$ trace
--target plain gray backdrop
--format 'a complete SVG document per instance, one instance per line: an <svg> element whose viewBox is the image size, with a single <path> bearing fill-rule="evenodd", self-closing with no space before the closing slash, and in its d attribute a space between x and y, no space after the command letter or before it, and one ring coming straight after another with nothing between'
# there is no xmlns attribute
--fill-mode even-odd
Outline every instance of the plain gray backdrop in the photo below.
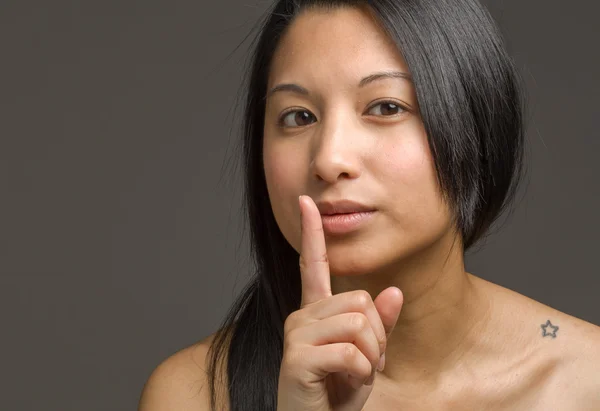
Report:
<svg viewBox="0 0 600 411"><path fill-rule="evenodd" d="M251 0L195 1L64 1L3 2L0 8L0 162L1 166L0 289L2 336L0 410L134 410L148 375L164 358L214 332L232 301L248 278L248 245L241 212L241 167L236 167L240 111L234 110L249 42L241 43L271 2ZM467 255L468 271L589 322L600 324L598 252L600 185L598 106L600 85L598 2L579 0L490 0L486 3L499 24L528 89L527 174L514 214L477 251Z"/></svg>

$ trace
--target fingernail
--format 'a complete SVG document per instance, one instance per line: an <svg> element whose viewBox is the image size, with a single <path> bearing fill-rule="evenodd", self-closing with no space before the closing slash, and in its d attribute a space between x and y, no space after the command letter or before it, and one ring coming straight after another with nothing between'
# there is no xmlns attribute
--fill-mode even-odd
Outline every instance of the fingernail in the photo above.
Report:
<svg viewBox="0 0 600 411"><path fill-rule="evenodd" d="M374 371L369 378L365 381L365 385L367 385L368 386L373 384L375 377L375 371Z"/></svg>
<svg viewBox="0 0 600 411"><path fill-rule="evenodd" d="M385 364L385 352L381 355L377 368L378 371L383 371Z"/></svg>

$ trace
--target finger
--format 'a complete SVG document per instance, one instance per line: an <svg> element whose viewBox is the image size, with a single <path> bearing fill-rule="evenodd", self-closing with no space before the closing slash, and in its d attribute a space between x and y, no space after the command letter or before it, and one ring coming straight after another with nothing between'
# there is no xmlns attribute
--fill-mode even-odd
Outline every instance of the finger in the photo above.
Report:
<svg viewBox="0 0 600 411"><path fill-rule="evenodd" d="M300 268L302 288L302 294L301 307L331 296L331 285L329 267L327 256L325 239L320 212L313 201L309 196L300 196L299 201L301 216L302 238L300 256Z"/></svg>
<svg viewBox="0 0 600 411"><path fill-rule="evenodd" d="M293 341L295 344L317 346L335 343L349 342L354 344L363 354L368 359L372 366L372 371L376 370L381 354L378 341L368 319L363 313L355 312L350 312L337 315L295 329L289 333L288 340Z"/></svg>
<svg viewBox="0 0 600 411"><path fill-rule="evenodd" d="M306 346L296 351L290 351L283 359L281 368L292 375L284 375L284 378L298 379L299 378L309 384L321 382L326 376L332 373L345 372L355 378L349 378L349 382L356 389L360 388L360 384L368 379L371 374L372 365L364 355L354 344L348 343L335 343L321 346Z"/></svg>
<svg viewBox="0 0 600 411"><path fill-rule="evenodd" d="M330 299L319 302L305 309L306 316L315 320L321 320L341 314L346 313L363 313L368 319L378 343L381 354L385 351L386 345L386 331L379 313L369 293L364 290L355 290L334 295Z"/></svg>
<svg viewBox="0 0 600 411"><path fill-rule="evenodd" d="M386 340L390 336L396 324L403 305L404 300L402 291L396 287L389 287L382 291L375 299L374 303L386 333Z"/></svg>

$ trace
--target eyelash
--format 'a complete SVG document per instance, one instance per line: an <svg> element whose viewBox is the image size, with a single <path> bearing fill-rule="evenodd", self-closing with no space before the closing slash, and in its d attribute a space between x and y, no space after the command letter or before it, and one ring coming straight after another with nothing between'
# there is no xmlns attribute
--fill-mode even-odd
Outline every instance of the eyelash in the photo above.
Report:
<svg viewBox="0 0 600 411"><path fill-rule="evenodd" d="M373 104L366 110L367 112L371 110L375 107L379 105L386 104L391 104L397 106L401 112L397 114L387 116L383 115L377 117L395 117L400 115L404 112L410 111L406 106L394 100L380 100L382 101L377 101ZM283 125L284 120L288 115L292 113L303 112L303 111L309 113L314 117L314 115L307 110L303 109L296 109L292 108L283 112L280 116L277 123L279 127L286 128L299 128L304 126L295 126L293 127Z"/></svg>

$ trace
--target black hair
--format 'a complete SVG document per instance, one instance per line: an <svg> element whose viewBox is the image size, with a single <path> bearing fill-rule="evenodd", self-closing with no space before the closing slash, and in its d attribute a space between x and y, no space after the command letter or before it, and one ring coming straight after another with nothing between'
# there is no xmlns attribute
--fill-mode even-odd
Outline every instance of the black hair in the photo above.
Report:
<svg viewBox="0 0 600 411"><path fill-rule="evenodd" d="M245 167L244 205L250 227L250 248L254 263L252 279L233 304L218 331L209 351L209 383L212 411L217 403L216 384L219 358L226 364L227 385L224 389L232 411L276 410L279 371L283 353L283 327L287 316L300 308L301 294L299 255L282 235L272 212L266 185L262 160L263 128L269 67L280 38L301 11L311 8L363 7L373 15L401 51L412 77L441 192L450 205L454 224L465 252L488 233L492 224L513 201L523 173L524 141L524 96L516 68L506 49L498 28L487 10L476 0L278 0L269 10L263 22L253 50L247 79L243 126L243 163Z"/></svg>

